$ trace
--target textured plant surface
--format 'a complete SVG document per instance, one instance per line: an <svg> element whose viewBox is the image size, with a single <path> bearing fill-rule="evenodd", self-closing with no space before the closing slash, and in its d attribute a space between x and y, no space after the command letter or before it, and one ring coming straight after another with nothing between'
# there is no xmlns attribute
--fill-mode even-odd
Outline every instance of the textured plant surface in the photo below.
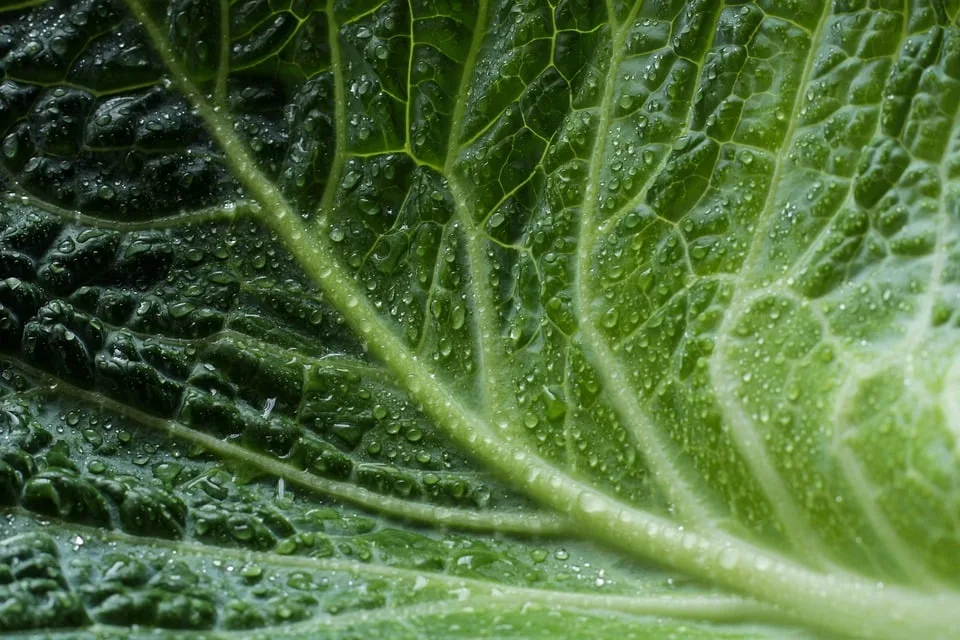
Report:
<svg viewBox="0 0 960 640"><path fill-rule="evenodd" d="M33 637L614 638L948 637L960 624L960 477L956 447L960 424L960 37L958 0L642 0L5 0L0 8L0 326L0 631Z"/></svg>

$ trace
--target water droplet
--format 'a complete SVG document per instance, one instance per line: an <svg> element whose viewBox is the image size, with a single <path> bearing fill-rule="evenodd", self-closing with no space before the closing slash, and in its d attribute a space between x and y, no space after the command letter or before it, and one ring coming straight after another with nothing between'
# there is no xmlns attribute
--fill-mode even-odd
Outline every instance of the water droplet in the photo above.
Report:
<svg viewBox="0 0 960 640"><path fill-rule="evenodd" d="M33 156L28 160L24 166L23 171L25 173L30 173L34 171L39 168L42 161L39 156Z"/></svg>
<svg viewBox="0 0 960 640"><path fill-rule="evenodd" d="M87 464L87 470L91 473L97 475L104 473L107 469L107 465L101 461L97 460L93 460Z"/></svg>
<svg viewBox="0 0 960 640"><path fill-rule="evenodd" d="M591 514L603 512L605 508L605 502L603 498L592 492L585 492L580 495L579 502L579 506L582 511L587 514Z"/></svg>
<svg viewBox="0 0 960 640"><path fill-rule="evenodd" d="M345 174L342 183L342 188L345 190L349 190L353 188L359 181L361 177L361 173L354 171L350 171Z"/></svg>
<svg viewBox="0 0 960 640"><path fill-rule="evenodd" d="M50 41L50 49L59 56L61 56L67 53L69 44L66 38L59 36L54 36Z"/></svg>
<svg viewBox="0 0 960 640"><path fill-rule="evenodd" d="M464 325L465 321L465 307L458 305L451 310L450 319L452 329L457 330L461 329Z"/></svg>
<svg viewBox="0 0 960 640"><path fill-rule="evenodd" d="M729 547L725 548L719 553L718 562L721 568L729 571L735 569L739 562L740 558L740 553L732 548Z"/></svg>
<svg viewBox="0 0 960 640"><path fill-rule="evenodd" d="M18 134L12 133L5 137L2 143L2 152L6 157L11 159L16 156L19 149L19 143L17 135Z"/></svg>

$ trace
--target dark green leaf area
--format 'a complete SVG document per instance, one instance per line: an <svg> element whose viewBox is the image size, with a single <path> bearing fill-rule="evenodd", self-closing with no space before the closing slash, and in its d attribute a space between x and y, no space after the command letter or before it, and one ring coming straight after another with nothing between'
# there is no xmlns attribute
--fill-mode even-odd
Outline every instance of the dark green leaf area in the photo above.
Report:
<svg viewBox="0 0 960 640"><path fill-rule="evenodd" d="M105 0L88 0L52 4L4 13L0 49L0 168L19 189L62 207L96 213L100 217L126 221L150 219L231 201L239 188L190 105L167 84L162 63L143 30L121 3ZM234 12L231 33L222 41L220 7L217 3L186 1L172 3L170 35L199 88L217 92L223 107L235 115L238 133L246 138L262 164L287 195L309 213L322 193L333 156L333 96L325 15L305 6L275 13L268 3L251 2ZM231 70L221 66L224 46L230 53Z"/></svg>
<svg viewBox="0 0 960 640"><path fill-rule="evenodd" d="M90 624L89 619L80 596L72 590L63 572L57 546L50 538L41 534L26 534L0 543L0 631L9 632L41 628L75 627Z"/></svg>
<svg viewBox="0 0 960 640"><path fill-rule="evenodd" d="M131 410L152 419L171 419L204 433L230 439L233 443L323 477L353 482L374 492L456 506L489 507L517 502L484 475L471 472L471 466L364 356L361 348L321 297L298 284L303 278L258 225L236 222L175 230L95 230L63 224L55 217L36 213L19 217L20 207L11 203L7 209L7 226L0 239L0 348L34 380L61 379L74 394L99 393L116 403L117 410ZM43 478L43 485L30 489L27 506L43 513L64 513L73 521L101 524L108 520L104 507L92 496L98 492L124 493L126 488L90 487L87 481L63 474ZM137 532L152 528L171 536L183 527L182 508L168 505L147 518L127 517L126 531ZM266 548L275 542L271 534L253 535ZM83 509L61 509L60 502L87 504ZM121 514L136 508L137 501L126 500Z"/></svg>

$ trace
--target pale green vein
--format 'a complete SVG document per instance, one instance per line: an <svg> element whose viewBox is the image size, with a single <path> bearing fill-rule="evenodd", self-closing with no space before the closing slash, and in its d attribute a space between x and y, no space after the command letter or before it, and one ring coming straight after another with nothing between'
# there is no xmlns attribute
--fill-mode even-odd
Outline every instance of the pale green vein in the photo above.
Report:
<svg viewBox="0 0 960 640"><path fill-rule="evenodd" d="M755 602L729 597L668 596L657 598L621 598L574 594L563 592L545 592L523 596L506 593L380 608L373 611L362 609L286 625L264 627L238 631L201 631L175 630L177 638L201 638L205 640L235 640L239 638L293 637L300 638L325 638L331 633L361 627L356 631L363 633L363 627L385 622L403 623L431 617L441 617L464 613L472 616L486 610L494 610L499 616L510 613L526 616L538 614L545 615L562 611L592 616L602 614L626 614L654 619L633 621L639 630L646 622L659 630L663 625L663 618L724 623L775 621L775 612ZM129 627L117 627L95 623L89 627L45 632L43 638L102 638L106 637L143 638L165 637L154 631L142 633L132 632ZM13 633L4 637L34 637L33 633ZM479 637L495 637L478 629Z"/></svg>
<svg viewBox="0 0 960 640"><path fill-rule="evenodd" d="M450 186L456 205L456 219L462 229L466 244L469 279L468 289L472 305L476 335L481 395L479 406L485 406L492 410L491 418L498 420L509 420L509 416L516 412L510 410L515 403L504 396L503 391L508 388L500 368L506 368L507 359L498 327L497 313L489 283L491 279L490 267L483 250L483 234L476 228L462 203L466 200L452 180ZM505 411L508 415L497 415Z"/></svg>
<svg viewBox="0 0 960 640"><path fill-rule="evenodd" d="M24 0L21 2L11 2L0 5L0 13L16 11L22 10L41 5L47 2L47 0Z"/></svg>
<svg viewBox="0 0 960 640"><path fill-rule="evenodd" d="M574 412L568 409L564 414L562 427L564 450L568 467L571 473L577 473L578 462L573 434L573 428ZM572 364L569 349L564 355L564 372L562 386L565 399L571 399L576 397L574 389L571 382L572 368Z"/></svg>
<svg viewBox="0 0 960 640"><path fill-rule="evenodd" d="M763 239L768 231L767 225L774 220L776 211L778 188L784 177L784 170L788 165L788 156L792 148L791 143L798 130L801 119L799 115L800 108L807 93L806 89L815 67L817 59L817 46L824 27L830 15L832 3L827 0L823 0L821 13L814 31L810 36L808 49L803 70L797 81L797 89L791 109L787 117L789 123L774 159L774 171L762 206L760 211L749 251L743 262L742 271L748 273L762 254L764 246ZM737 292L741 297L750 293L741 289ZM727 314L727 319L735 314Z"/></svg>
<svg viewBox="0 0 960 640"><path fill-rule="evenodd" d="M903 368L906 360L908 375L914 364L911 360L917 346L906 339L895 348L879 359L868 358L851 366L835 396L829 421L832 426L830 455L836 460L840 475L852 492L854 501L869 524L869 528L884 550L889 559L893 561L901 571L915 583L930 588L945 588L943 581L927 568L913 547L900 536L879 501L878 488L867 478L860 461L846 440L853 434L854 427L849 418L850 413L856 410L857 393L861 383L882 370L894 371Z"/></svg>
<svg viewBox="0 0 960 640"><path fill-rule="evenodd" d="M405 122L406 124L404 134L405 138L404 149L410 156L416 159L416 155L411 144L411 130L413 123L412 116L413 96L414 86L412 82L412 78L415 44L415 13L412 0L407 0L407 6L406 8L409 13L410 26L409 27L409 49L408 58L406 66L406 79L407 95L405 107Z"/></svg>
<svg viewBox="0 0 960 640"><path fill-rule="evenodd" d="M926 594L875 583L838 570L828 576L799 565L773 553L715 532L694 533L670 520L633 508L559 471L543 459L494 436L492 430L456 398L430 367L411 354L403 341L384 324L354 278L337 262L335 253L315 228L308 230L286 204L279 191L258 169L231 125L209 106L183 73L157 25L152 23L140 0L127 0L135 16L142 22L179 90L192 102L227 157L241 183L263 204L266 219L285 241L292 254L375 355L387 363L410 394L448 435L476 458L494 468L513 485L544 504L574 517L584 532L627 553L655 560L691 574L741 591L783 608L784 616L795 616L811 625L850 635L872 635L879 638L903 636L948 636L960 623L960 596L953 594Z"/></svg>
<svg viewBox="0 0 960 640"><path fill-rule="evenodd" d="M450 134L443 172L447 175L451 175L457 159L464 115L468 106L466 96L469 92L478 56L483 43L487 20L488 0L480 0L477 5L477 11L473 38L464 63L460 82L458 95L462 98L456 101L451 119Z"/></svg>
<svg viewBox="0 0 960 640"><path fill-rule="evenodd" d="M48 374L17 361L17 366L39 379L48 380L50 392L72 397L89 405L97 406L132 420L146 427L163 432L175 438L200 446L224 459L242 463L265 474L281 478L310 491L339 498L360 506L395 518L406 519L447 527L477 531L498 531L528 535L556 535L567 531L567 524L563 518L550 514L470 510L445 507L401 499L371 491L350 483L334 481L294 467L282 461L196 430L180 422L154 416L102 395L82 389L66 382L51 379Z"/></svg>
<svg viewBox="0 0 960 640"><path fill-rule="evenodd" d="M904 368L906 378L914 377L917 365L917 355L923 352L922 342L932 334L934 309L941 289L949 252L947 238L951 229L949 212L952 208L948 200L951 193L952 182L945 167L945 159L941 158L937 166L939 178L938 206L936 212L936 238L928 284L917 305L912 322L907 326L900 345L888 351L882 358L862 364L849 374L835 404L833 423L835 427L834 441L841 474L854 491L858 503L875 533L902 571L917 583L944 588L930 571L909 543L898 534L885 510L878 503L878 493L871 485L853 451L839 441L848 430L840 427L846 423L843 414L853 400L857 384L885 365L893 369ZM944 130L954 132L960 120L960 106L947 104L954 109L950 116L950 125Z"/></svg>
<svg viewBox="0 0 960 640"><path fill-rule="evenodd" d="M806 242L807 246L789 265L783 265L784 273L782 280L789 278L789 274L794 274L809 266L808 264L822 247L821 239L833 229L827 220L821 229L810 239ZM892 96L884 96L874 118L873 132L870 137L871 142L876 139L884 120L882 116L884 109L893 109L897 108L891 101ZM897 57L902 58L906 48L913 46L907 39L907 16L903 16L899 40L902 44L891 56L891 65L895 64ZM857 206L853 194L854 179L848 179L847 190L843 202L837 207L837 214L846 208ZM921 76L918 74L910 80L909 87L904 88L904 92L914 92Z"/></svg>
<svg viewBox="0 0 960 640"><path fill-rule="evenodd" d="M692 482L678 466L679 454L657 426L646 415L628 378L618 363L616 354L605 344L603 337L590 321L584 320L580 326L584 351L603 381L614 409L635 440L658 486L683 520L689 523L703 523L710 520L710 515L697 495ZM588 173L581 218L577 258L575 293L582 317L590 319L589 304L591 297L589 290L591 262L590 255L596 240L596 212L600 195L600 176L605 155L604 150L613 110L613 102L624 42L640 5L637 2L618 32L612 34L612 43L603 96L598 111L597 132Z"/></svg>
<svg viewBox="0 0 960 640"><path fill-rule="evenodd" d="M231 565L252 563L273 568L315 572L319 574L341 573L360 578L384 578L416 584L418 589L437 588L446 589L459 604L480 606L484 598L494 598L499 605L511 604L521 608L535 604L553 608L562 607L594 612L605 611L719 622L752 621L782 621L782 613L775 608L751 599L704 590L696 594L683 593L639 595L607 594L596 591L558 591L550 588L522 587L489 580L390 565L341 559L279 554L275 552L250 550L204 544L188 541L140 536L71 523L62 543L72 545L75 536L82 536L85 545L103 544L112 548L119 544L141 548L166 549L179 555L215 559L225 563L224 570ZM303 630L314 625L322 626L346 618L351 614L343 614L323 620L314 620L282 627L272 627L271 631ZM36 515L22 509L14 509L9 512L32 518ZM0 546L17 542L21 535L1 541ZM383 613L388 617L396 608L385 608Z"/></svg>
<svg viewBox="0 0 960 640"><path fill-rule="evenodd" d="M556 592L517 593L508 592L379 609L374 611L357 611L272 629L270 635L282 637L289 635L316 637L326 631L384 622L413 621L429 617L441 617L464 613L474 616L483 610L495 610L499 617L509 613L521 613L527 617L539 610L544 613L558 610L595 616L601 614L623 613L641 616L654 616L659 619L651 622L659 628L663 618L690 619L700 622L751 622L768 620L775 613L753 602L731 597L666 596L658 598L623 598ZM633 623L640 628L644 622L638 620Z"/></svg>
<svg viewBox="0 0 960 640"><path fill-rule="evenodd" d="M432 304L440 298L436 297L441 293L442 285L440 284L441 274L444 264L440 254L446 246L455 249L457 241L457 229L451 225L444 225L441 230L434 255L433 264L430 275L429 284L426 300L422 306L424 310L423 317L415 349L419 353L424 353L432 330L435 326L430 320ZM367 255L372 254L377 245L373 243ZM367 256L363 258L366 262Z"/></svg>
<svg viewBox="0 0 960 640"><path fill-rule="evenodd" d="M134 92L141 89L156 87L156 80L151 78L134 83L123 84L124 86L101 91L93 90L89 86L63 79L44 81L34 77L21 77L8 69L5 73L5 80L21 83L32 86L56 89L71 88L98 97L112 96L122 92ZM90 145L89 149L96 151L103 148Z"/></svg>
<svg viewBox="0 0 960 640"><path fill-rule="evenodd" d="M328 222L324 214L332 209L340 183L341 176L347 155L347 123L345 87L343 73L343 64L335 12L336 0L328 0L326 7L331 72L333 77L334 99L334 145L335 153L324 190L317 211L319 215L318 225L323 232Z"/></svg>
<svg viewBox="0 0 960 640"><path fill-rule="evenodd" d="M410 584L400 589L445 589L452 599L429 603L435 613L453 611L462 606L483 607L487 601L503 607L525 608L532 605L579 610L596 613L611 612L716 622L767 621L782 621L784 614L775 608L751 599L704 590L695 594L684 593L639 595L605 594L599 588L591 591L560 591L550 588L526 587L432 571L341 559L282 554L209 545L189 541L137 536L116 531L109 531L71 523L68 531L64 531L62 543L72 545L72 539L79 534L84 540L84 545L106 545L112 549L118 544L141 548L166 549L180 556L215 559L224 563L221 570L228 571L230 566L251 563L272 568L314 572L324 575L339 573L359 578L382 578ZM269 628L272 633L291 633L340 626L358 619L351 612L319 619ZM391 619L408 607L419 610L426 605L414 604L403 608L383 607L378 618ZM14 543L24 536L14 536L3 541L0 546ZM17 509L11 511L27 517L35 517L32 513Z"/></svg>
<svg viewBox="0 0 960 640"><path fill-rule="evenodd" d="M412 581L426 580L424 587L442 587L450 589L473 589L486 594L499 590L517 592L541 590L507 585L502 583L438 572L370 562L363 562L332 557L317 557L302 555L287 555L274 552L198 543L193 541L142 536L70 523L68 532L63 533L66 539L78 534L85 539L85 545L97 543L113 546L119 544L150 548L166 549L179 555L207 558L214 556L218 560L240 564L253 563L285 569L314 571L321 574L336 572L358 577L387 578ZM9 510L32 519L36 514L19 508ZM14 543L19 536L2 540L0 545Z"/></svg>
<svg viewBox="0 0 960 640"><path fill-rule="evenodd" d="M460 148L458 144L476 64L486 34L488 0L480 0L477 5L474 33L464 64L452 118L443 173L450 178L448 184L456 204L455 217L463 232L466 244L469 278L468 290L472 302L481 382L481 400L478 404L491 410L490 419L495 422L516 425L518 421L516 403L505 395L505 390L510 388L505 379L505 372L500 370L508 362L499 329L498 314L491 289L491 268L484 250L484 236L465 205L467 198L465 192L453 177Z"/></svg>
<svg viewBox="0 0 960 640"><path fill-rule="evenodd" d="M614 0L604 0L605 9L607 14L609 25L616 25L617 21L616 16L617 14ZM634 0L634 12L636 9L636 5L640 4L642 0ZM625 22L629 22L629 18L628 20Z"/></svg>
<svg viewBox="0 0 960 640"><path fill-rule="evenodd" d="M751 418L740 404L737 392L726 382L735 379L726 362L727 341L733 332L733 325L746 309L745 300L751 292L740 285L717 332L717 345L709 361L710 378L717 389L716 398L732 438L757 485L764 494L782 526L783 533L792 546L812 563L825 564L823 543L812 529L803 508L794 497L771 460L769 453ZM742 270L748 273L760 254L764 243L763 231L774 216L779 184L783 179L789 151L800 120L799 111L817 59L817 44L830 15L832 3L824 1L816 28L810 36L804 67L796 85L797 89L789 115L789 123L776 157L774 170L766 196Z"/></svg>
<svg viewBox="0 0 960 640"><path fill-rule="evenodd" d="M603 237L607 234L612 233L628 214L636 212L636 208L644 203L648 195L651 184L671 160L672 156L670 150L666 150L656 163L655 169L649 173L649 177L637 191L636 195L617 206L615 210L602 221L599 228L598 237ZM742 142L726 142L707 136L720 145L722 154L727 145L748 149L764 157L772 155L770 150ZM703 54L699 60L692 61L698 67L698 86L702 86L706 56L711 51L710 47L705 47ZM678 137L692 131L691 119L694 111L689 107L687 124L675 135ZM657 218L672 226L677 227L679 223L662 217L661 213L654 211ZM759 23L754 31L744 35L744 39L749 43L760 27ZM743 65L738 69L737 76L738 81L743 72ZM702 202L710 186L698 202ZM715 31L711 37L716 38Z"/></svg>
<svg viewBox="0 0 960 640"><path fill-rule="evenodd" d="M679 289L673 293L644 319L627 333L613 341L612 348L614 353L621 352L622 347L631 341L645 330L649 329L652 323L662 320L662 310L670 308L689 295L689 291L685 289ZM699 282L711 282L719 284L735 282L736 277L725 273L720 273L709 276L703 276ZM792 298L796 297L793 292L786 290L784 294ZM778 289L769 289L768 292Z"/></svg>
<svg viewBox="0 0 960 640"><path fill-rule="evenodd" d="M874 536L880 541L886 554L912 582L930 590L952 588L927 569L925 563L905 541L901 538L878 502L877 490L868 479L854 453L847 445L841 444L834 447L832 453L842 474L853 494L854 499L864 515Z"/></svg>
<svg viewBox="0 0 960 640"><path fill-rule="evenodd" d="M941 158L938 168L939 183L938 204L936 215L936 235L935 246L932 253L932 262L928 285L916 310L913 321L907 328L904 338L911 351L916 349L921 339L929 334L932 327L934 310L940 292L949 250L947 246L946 239L951 227L951 204L948 199L954 184L946 169L946 159ZM960 116L960 105L954 103L949 125L945 130L951 132L956 131Z"/></svg>
<svg viewBox="0 0 960 640"><path fill-rule="evenodd" d="M84 214L79 211L63 208L26 193L10 192L3 197L8 202L20 204L28 204L32 207L56 216L66 221L80 224L86 226L128 232L135 231L180 228L188 225L222 221L229 221L245 215L251 215L255 209L259 208L259 204L245 201L238 201L196 210L132 222L106 219L95 215Z"/></svg>
<svg viewBox="0 0 960 640"><path fill-rule="evenodd" d="M955 358L953 363L949 368L945 376L945 383L940 394L940 404L944 411L944 418L949 428L955 439L960 438L960 394L955 393L955 389L960 389L960 358Z"/></svg>
<svg viewBox="0 0 960 640"><path fill-rule="evenodd" d="M697 595L677 594L638 595L606 594L595 591L557 591L550 588L522 587L489 580L390 565L333 558L324 558L215 546L187 541L137 536L116 531L108 531L71 523L68 539L80 533L86 544L98 542L112 546L117 543L140 547L165 548L178 554L203 558L215 555L216 559L298 570L308 570L323 574L332 572L343 573L359 577L377 577L423 583L421 588L439 587L452 590L471 590L471 597L494 596L515 601L570 607L593 611L602 610L718 621L777 619L781 616L775 609L756 601L736 596L705 591ZM16 510L26 516L33 517L33 513ZM17 537L5 540L4 545L14 541Z"/></svg>
<svg viewBox="0 0 960 640"><path fill-rule="evenodd" d="M227 85L230 69L231 39L230 28L230 7L229 0L219 0L219 37L218 64L215 82L214 103L222 108L226 108L227 102Z"/></svg>
<svg viewBox="0 0 960 640"><path fill-rule="evenodd" d="M308 355L300 351L293 351L285 347L266 341L260 337L247 334L229 327L216 332L203 337L193 338L182 338L163 336L134 330L100 321L103 327L112 331L121 331L144 340L156 340L169 346L203 348L215 345L222 341L231 346L265 354L283 360L289 365L305 365L315 371L334 371L338 373L355 373L397 392L404 392L397 385L396 380L380 365L351 357L341 353L333 353L321 355ZM250 292L252 296L258 292Z"/></svg>

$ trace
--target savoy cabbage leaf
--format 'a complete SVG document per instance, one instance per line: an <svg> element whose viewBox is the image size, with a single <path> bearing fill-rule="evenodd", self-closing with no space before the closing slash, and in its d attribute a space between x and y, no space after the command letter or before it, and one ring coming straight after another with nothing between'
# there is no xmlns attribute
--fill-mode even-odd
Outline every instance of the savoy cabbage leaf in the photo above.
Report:
<svg viewBox="0 0 960 640"><path fill-rule="evenodd" d="M594 638L949 637L960 625L960 243L960 0L6 0L0 6L0 381L0 631L29 637Z"/></svg>

